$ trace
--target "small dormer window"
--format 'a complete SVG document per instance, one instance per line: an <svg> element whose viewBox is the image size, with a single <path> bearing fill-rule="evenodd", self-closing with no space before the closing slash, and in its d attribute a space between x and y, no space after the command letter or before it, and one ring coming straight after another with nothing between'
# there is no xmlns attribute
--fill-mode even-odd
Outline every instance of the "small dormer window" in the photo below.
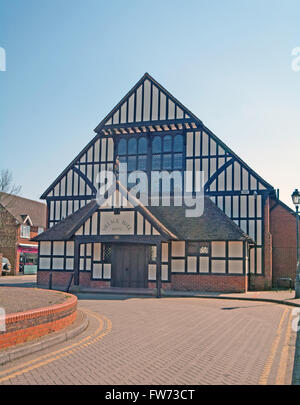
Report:
<svg viewBox="0 0 300 405"><path fill-rule="evenodd" d="M30 238L30 226L26 225L21 225L21 231L20 236L23 238Z"/></svg>

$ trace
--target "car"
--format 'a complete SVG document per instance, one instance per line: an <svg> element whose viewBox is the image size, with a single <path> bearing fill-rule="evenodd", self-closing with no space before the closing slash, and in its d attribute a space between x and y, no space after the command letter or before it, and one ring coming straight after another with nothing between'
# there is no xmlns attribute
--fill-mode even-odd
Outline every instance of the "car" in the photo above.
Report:
<svg viewBox="0 0 300 405"><path fill-rule="evenodd" d="M11 270L11 265L9 261L6 257L2 257L2 275L7 275Z"/></svg>

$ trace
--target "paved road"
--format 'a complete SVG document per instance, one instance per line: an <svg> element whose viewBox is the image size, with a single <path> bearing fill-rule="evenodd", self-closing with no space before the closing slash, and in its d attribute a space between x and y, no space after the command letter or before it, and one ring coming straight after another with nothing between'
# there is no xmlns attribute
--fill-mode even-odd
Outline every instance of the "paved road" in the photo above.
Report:
<svg viewBox="0 0 300 405"><path fill-rule="evenodd" d="M291 331L292 308L271 303L189 298L136 298L107 296L103 297L81 294L79 308L89 313L90 324L86 331L72 340L8 364L0 369L0 384L290 384L293 366L295 339L295 333Z"/></svg>
<svg viewBox="0 0 300 405"><path fill-rule="evenodd" d="M3 286L12 287L25 287L29 288L36 287L36 280L37 276L35 275L21 275L19 276L0 276L0 287Z"/></svg>
<svg viewBox="0 0 300 405"><path fill-rule="evenodd" d="M64 302L67 298L66 294L60 292L54 291L36 289L32 288L14 287L6 287L1 286L0 291L0 306L4 309L6 314L9 314L17 312L21 312L57 304Z"/></svg>

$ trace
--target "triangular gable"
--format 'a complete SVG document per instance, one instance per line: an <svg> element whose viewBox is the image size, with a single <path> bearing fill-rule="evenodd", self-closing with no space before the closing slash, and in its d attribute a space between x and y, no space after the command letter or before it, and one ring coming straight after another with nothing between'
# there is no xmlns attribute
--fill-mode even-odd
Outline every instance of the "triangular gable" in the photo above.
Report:
<svg viewBox="0 0 300 405"><path fill-rule="evenodd" d="M273 187L254 171L235 153L208 128L189 110L154 79L147 72L105 118L100 123L94 130L97 134L66 168L47 189L40 198L46 199L51 191L51 196L55 195L54 189L67 173L71 172L82 157L97 141L100 135L113 135L114 133L143 132L157 130L157 131L177 129L192 129L199 128L212 138L226 153L230 155L262 183L263 187L259 189L273 189ZM136 125L132 125L132 120L136 120Z"/></svg>
<svg viewBox="0 0 300 405"><path fill-rule="evenodd" d="M190 111L147 73L146 73L105 118L101 122L95 129L95 132L99 132L103 127L108 127L113 125L117 125L133 123L171 121L177 120L182 122L187 121L196 121L201 122Z"/></svg>
<svg viewBox="0 0 300 405"><path fill-rule="evenodd" d="M103 213L102 217L111 215L130 216L129 212L137 211L137 223L136 225L137 235L140 235L139 228L140 224L145 221L142 228L149 229L149 234L154 235L161 235L166 238L171 239L178 239L177 235L173 233L170 229L166 227L164 223L153 215L149 209L142 204L133 196L130 193L118 180L117 183L117 188L102 206L98 206L98 211ZM80 235L89 234L94 235L98 234L99 213L94 210L86 220L78 226L75 234ZM112 211L107 211L112 208L118 209L118 214L113 214ZM132 228L128 234L133 234ZM121 209L126 209L126 211Z"/></svg>
<svg viewBox="0 0 300 405"><path fill-rule="evenodd" d="M35 237L33 240L42 240L46 241L51 240L68 240L74 235L84 235L88 233L92 235L96 235L95 227L97 227L97 235L98 233L98 212L109 213L114 213L111 211L112 205L112 199L122 201L122 206L127 209L123 212L130 212L129 208L132 212L137 211L137 235L139 234L138 229L141 219L145 222L145 227L150 229L149 235L160 235L166 239L178 239L178 237L164 225L162 221L157 218L151 213L149 209L145 207L140 203L129 193L127 189L117 182L117 190L112 193L110 198L107 203L100 207L95 199L93 200L85 206L80 209L59 222L49 229ZM120 207L120 211L122 211L122 207Z"/></svg>
<svg viewBox="0 0 300 405"><path fill-rule="evenodd" d="M31 219L29 215L23 214L25 215L20 215L23 221L23 224L27 224L31 226L33 226L32 220Z"/></svg>

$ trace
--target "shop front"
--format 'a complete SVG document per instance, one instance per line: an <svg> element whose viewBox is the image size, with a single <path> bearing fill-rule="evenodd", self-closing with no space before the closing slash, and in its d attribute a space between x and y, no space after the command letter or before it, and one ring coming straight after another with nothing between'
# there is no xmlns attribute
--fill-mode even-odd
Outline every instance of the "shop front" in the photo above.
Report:
<svg viewBox="0 0 300 405"><path fill-rule="evenodd" d="M38 258L38 245L20 244L17 251L19 258L19 273L23 273L24 275L29 274L37 274Z"/></svg>

